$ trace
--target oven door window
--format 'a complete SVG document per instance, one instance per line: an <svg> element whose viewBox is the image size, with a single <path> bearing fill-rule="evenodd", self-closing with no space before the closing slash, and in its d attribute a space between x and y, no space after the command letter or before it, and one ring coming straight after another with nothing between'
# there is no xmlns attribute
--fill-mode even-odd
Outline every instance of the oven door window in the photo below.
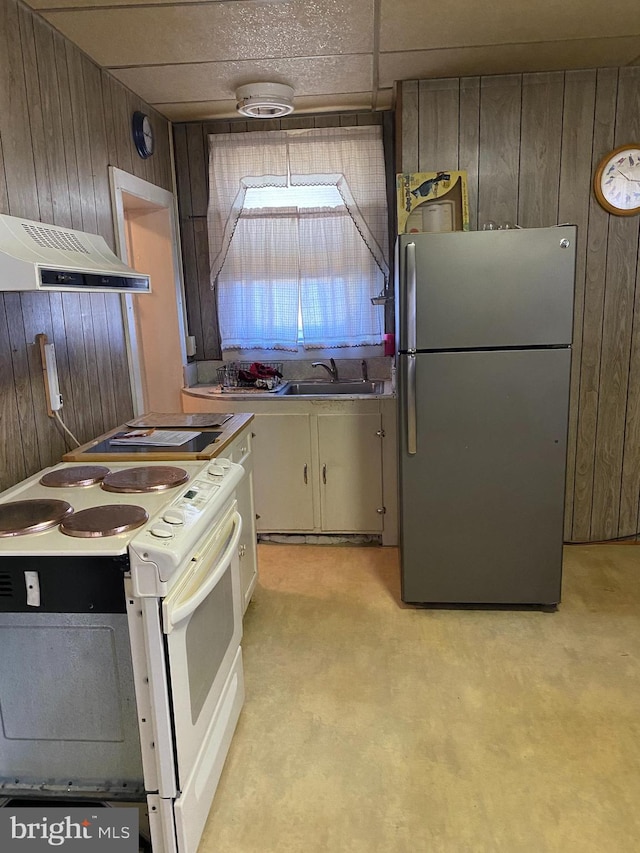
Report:
<svg viewBox="0 0 640 853"><path fill-rule="evenodd" d="M241 639L242 629L242 611L239 576L238 544L242 524L235 501L214 529L183 579L164 599L162 608L168 655L168 675L172 701L180 786L184 786L197 759L198 752L211 726L226 679L230 671Z"/></svg>

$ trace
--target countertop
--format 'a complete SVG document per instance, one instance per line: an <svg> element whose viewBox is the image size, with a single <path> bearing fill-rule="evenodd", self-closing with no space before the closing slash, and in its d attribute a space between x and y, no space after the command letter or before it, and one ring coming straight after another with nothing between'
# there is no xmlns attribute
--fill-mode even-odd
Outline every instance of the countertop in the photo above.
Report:
<svg viewBox="0 0 640 853"><path fill-rule="evenodd" d="M226 399L236 401L248 402L252 400L263 401L269 400L288 401L294 400L300 402L306 400L348 400L352 399L367 400L387 399L395 397L395 393L391 389L391 380L374 380L378 381L384 381L384 392L377 394L347 394L343 393L337 394L304 395L288 394L284 393L288 382L284 382L277 390L271 391L249 388L242 390L222 390L219 384L203 384L183 388L182 393L191 396L219 401ZM295 381L312 381L310 380L291 380Z"/></svg>
<svg viewBox="0 0 640 853"><path fill-rule="evenodd" d="M130 431L132 428L124 424L65 454L62 461L71 462L87 462L124 461L141 462L146 458L152 458L159 461L173 461L216 458L254 418L253 413L232 414L228 421L218 427L197 427L181 428L180 431L193 431L203 433L215 433L210 443L198 450L192 451L181 450L180 447L170 447L138 446L137 452L127 447L118 446L116 452L100 450L98 446L112 438L119 433Z"/></svg>

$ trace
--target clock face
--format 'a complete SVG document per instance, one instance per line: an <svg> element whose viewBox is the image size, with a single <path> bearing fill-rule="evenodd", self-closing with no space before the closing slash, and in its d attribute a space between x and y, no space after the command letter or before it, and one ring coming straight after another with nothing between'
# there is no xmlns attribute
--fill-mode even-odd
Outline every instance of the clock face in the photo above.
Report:
<svg viewBox="0 0 640 853"><path fill-rule="evenodd" d="M132 130L133 140L139 155L143 158L148 158L153 153L154 147L154 140L152 127L148 116L141 112L136 111L133 115L132 122Z"/></svg>
<svg viewBox="0 0 640 853"><path fill-rule="evenodd" d="M594 190L601 205L611 213L622 215L632 215L640 212L640 146L627 145L613 151L600 162L594 177Z"/></svg>

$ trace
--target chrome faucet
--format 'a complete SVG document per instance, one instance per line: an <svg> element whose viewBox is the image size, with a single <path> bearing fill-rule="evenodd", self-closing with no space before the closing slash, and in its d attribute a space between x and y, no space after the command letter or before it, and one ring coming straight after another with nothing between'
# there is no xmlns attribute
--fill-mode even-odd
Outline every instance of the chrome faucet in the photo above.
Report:
<svg viewBox="0 0 640 853"><path fill-rule="evenodd" d="M335 362L332 357L330 360L330 366L323 362L316 362L312 363L311 367L323 367L330 375L333 382L338 381L338 371Z"/></svg>

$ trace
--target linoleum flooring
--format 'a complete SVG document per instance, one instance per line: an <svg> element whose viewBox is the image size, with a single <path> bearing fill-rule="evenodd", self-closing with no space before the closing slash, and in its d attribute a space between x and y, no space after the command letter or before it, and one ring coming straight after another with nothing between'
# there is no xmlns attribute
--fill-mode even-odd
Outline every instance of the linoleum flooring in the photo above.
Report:
<svg viewBox="0 0 640 853"><path fill-rule="evenodd" d="M398 550L391 548L260 544L260 581L246 615L243 644L246 700L198 853L636 853L640 848L640 548L626 545L573 546L565 548L562 604L554 614L535 611L414 609L400 603Z"/></svg>

